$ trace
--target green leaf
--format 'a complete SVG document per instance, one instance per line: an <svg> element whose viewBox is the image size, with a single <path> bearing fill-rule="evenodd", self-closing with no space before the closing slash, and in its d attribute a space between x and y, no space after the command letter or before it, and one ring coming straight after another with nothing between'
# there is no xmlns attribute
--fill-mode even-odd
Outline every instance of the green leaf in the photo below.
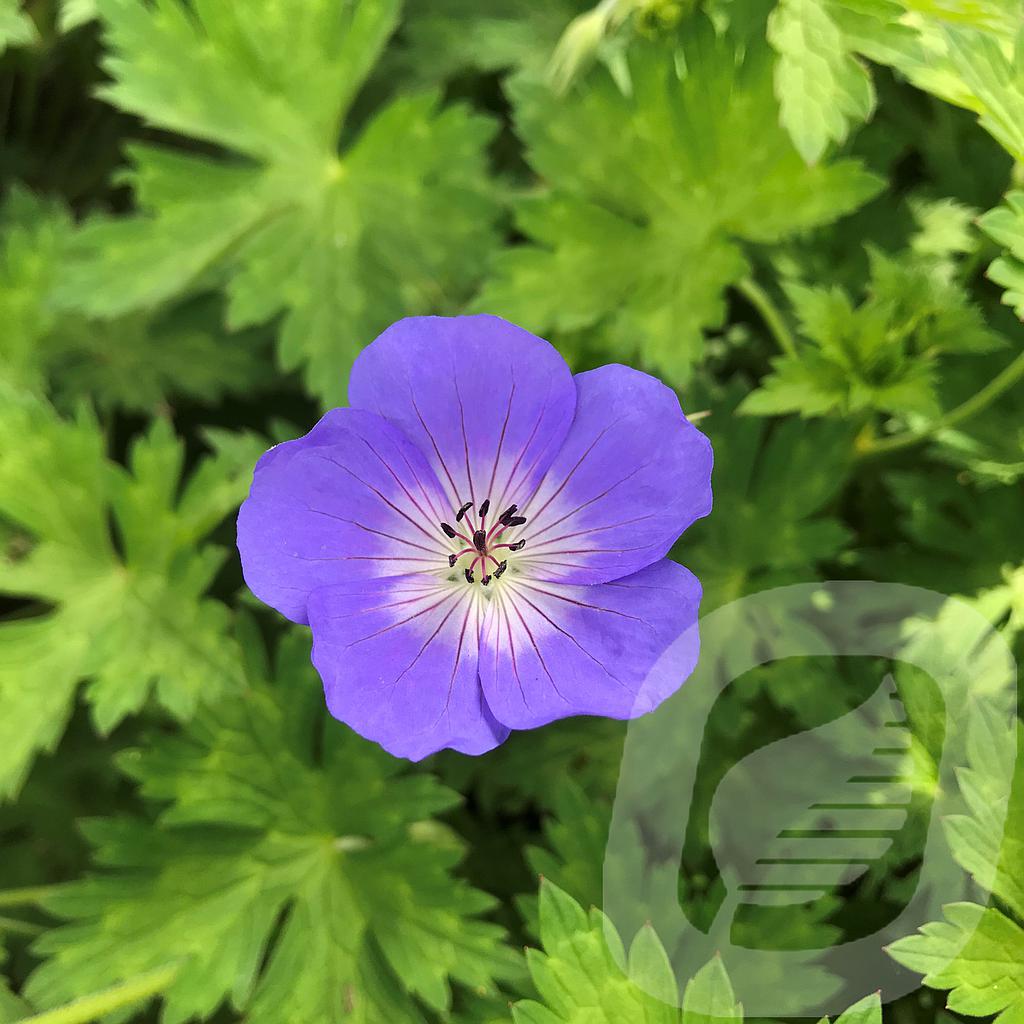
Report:
<svg viewBox="0 0 1024 1024"><path fill-rule="evenodd" d="M979 219L979 227L1007 251L996 259L988 268L988 276L1005 290L1001 301L1013 308L1018 317L1024 320L1024 192L1009 192L1005 198L1005 205L988 212Z"/></svg>
<svg viewBox="0 0 1024 1024"><path fill-rule="evenodd" d="M924 925L919 934L899 940L888 948L891 955L901 964L924 975L924 983L933 988L950 990L948 1009L970 1016L988 1017L998 1013L997 1021L1006 1024L1016 1021L1024 1010L1024 930L996 909L968 903L955 903L943 908L947 921Z"/></svg>
<svg viewBox="0 0 1024 1024"><path fill-rule="evenodd" d="M880 183L853 160L808 169L780 125L771 83L771 50L755 39L745 48L714 31L702 15L696 15L668 38L638 41L626 54L628 89L624 92L608 72L598 67L564 99L538 80L522 74L510 86L519 133L527 143L529 162L547 187L518 205L518 225L530 242L503 252L475 308L499 313L540 332L592 331L603 348L626 362L639 360L674 382L684 382L703 351L703 330L720 326L725 312L725 290L749 270L743 243L770 243L835 220L875 194Z"/></svg>
<svg viewBox="0 0 1024 1024"><path fill-rule="evenodd" d="M878 577L925 587L945 593L970 595L983 588L990 588L1001 582L1003 566L1024 562L1024 540L1015 525L1024 513L1024 497L1014 488L976 488L942 470L922 473L892 472L884 479L897 508L899 528L906 540L898 540L880 552L865 551L863 561L869 572Z"/></svg>
<svg viewBox="0 0 1024 1024"><path fill-rule="evenodd" d="M514 1024L676 1024L680 1018L677 1006L653 998L625 973L626 955L611 925L597 909L588 914L573 899L546 880L540 889L540 929L544 952L528 950L528 965L541 1001L521 1001L512 1008ZM655 988L668 994L675 981L665 973L669 966L656 936L647 929L632 943L637 951L630 956L633 977L653 980Z"/></svg>
<svg viewBox="0 0 1024 1024"><path fill-rule="evenodd" d="M553 814L544 821L544 836L549 848L531 846L526 849L526 859L532 870L581 903L595 906L601 902L603 890L603 865L611 814L611 804L589 799L581 787L572 779L564 778L555 786L551 803Z"/></svg>
<svg viewBox="0 0 1024 1024"><path fill-rule="evenodd" d="M732 987L721 958L717 955L699 971L686 985L683 999L682 1024L723 1024L727 1022L742 1024L743 1016L742 1007L736 1003Z"/></svg>
<svg viewBox="0 0 1024 1024"><path fill-rule="evenodd" d="M62 251L71 232L70 216L61 204L37 198L23 188L15 187L8 194L0 210L0 317L5 326L0 336L0 368L8 384L28 388L40 388L44 377L44 356L41 341L51 332L57 317L46 301L57 275Z"/></svg>
<svg viewBox="0 0 1024 1024"><path fill-rule="evenodd" d="M21 0L0 0L0 55L9 47L18 47L30 45L38 40L38 34L35 24L29 15L21 9Z"/></svg>
<svg viewBox="0 0 1024 1024"><path fill-rule="evenodd" d="M796 411L804 416L849 415L866 412L911 413L933 418L940 412L937 388L941 355L985 352L1000 346L1003 341L987 327L980 311L971 301L965 288L955 279L952 265L946 259L926 258L918 249L895 257L869 249L871 276L866 299L857 307L840 287L813 287L792 281L786 288L806 343L795 354L774 358L770 375L742 403L740 411L763 416Z"/></svg>
<svg viewBox="0 0 1024 1024"><path fill-rule="evenodd" d="M95 0L61 0L58 21L58 26L61 32L67 33L95 19L98 14Z"/></svg>
<svg viewBox="0 0 1024 1024"><path fill-rule="evenodd" d="M830 143L843 143L852 126L868 119L874 109L875 95L870 76L830 13L830 5L819 0L781 0L768 22L768 40L779 55L775 72L775 89L780 105L781 123L789 133L797 149L808 163L814 163L823 155Z"/></svg>
<svg viewBox="0 0 1024 1024"><path fill-rule="evenodd" d="M0 516L17 530L4 553L0 592L38 603L35 616L19 618L0 626L0 692L5 710L0 726L0 794L16 791L36 749L52 749L63 730L76 686L84 678L96 728L105 733L143 705L151 693L174 717L189 718L201 699L210 699L238 683L238 653L225 634L230 614L225 606L203 596L226 557L223 550L203 542L205 537L242 498L262 442L249 435L235 436L180 485L185 449L165 420L158 420L131 447L128 472L109 460L97 422L84 411L74 420L62 420L43 401L0 389Z"/></svg>
<svg viewBox="0 0 1024 1024"><path fill-rule="evenodd" d="M910 242L910 248L915 254L926 259L945 260L951 256L976 252L978 245L978 235L971 229L978 212L951 199L930 201L919 198L909 202L917 229Z"/></svg>
<svg viewBox="0 0 1024 1024"><path fill-rule="evenodd" d="M484 172L484 148L494 131L489 121L458 106L442 108L434 94L401 94L374 115L338 155L336 138L354 135L344 117L395 25L398 0L355 0L340 7L332 0L288 0L269 9L254 0L231 5L200 4L194 11L177 0L163 0L152 7L129 0L98 0L110 49L104 65L113 80L102 91L111 102L157 127L190 136L228 151L223 159L136 146L128 182L134 186L142 213L120 220L96 219L77 234L56 298L64 305L103 318L154 307L184 293L224 283L229 297L228 326L235 330L282 315L279 356L285 370L303 366L312 392L335 404L344 397L346 370L363 344L404 313L450 310L467 295L493 240L494 202Z"/></svg>
<svg viewBox="0 0 1024 1024"><path fill-rule="evenodd" d="M393 67L416 83L433 84L469 70L488 73L527 67L539 71L546 67L563 30L573 17L588 6L585 0L554 0L540 5L533 0L433 0L406 5L397 54L383 64L389 69Z"/></svg>
<svg viewBox="0 0 1024 1024"><path fill-rule="evenodd" d="M516 731L484 760L441 754L447 780L462 791L473 788L477 798L489 812L499 807L502 811L520 812L532 805L550 811L560 800L560 791L551 785L552 779L570 775L585 792L592 796L612 797L617 783L626 728L623 722L593 717L577 717L555 722L540 730Z"/></svg>
<svg viewBox="0 0 1024 1024"><path fill-rule="evenodd" d="M30 1015L33 1011L27 1002L15 995L10 986L6 977L0 974L0 1024L12 1024ZM0 967L5 965L7 958L6 952L0 943Z"/></svg>
<svg viewBox="0 0 1024 1024"><path fill-rule="evenodd" d="M868 995L847 1009L836 1019L835 1024L882 1024L882 1011L880 994L876 992ZM823 1018L821 1024L826 1024L828 1018Z"/></svg>
<svg viewBox="0 0 1024 1024"><path fill-rule="evenodd" d="M50 395L59 406L72 409L80 398L87 398L101 409L153 410L179 394L210 402L225 393L249 392L267 375L253 338L245 335L230 341L220 327L217 303L193 302L157 318L149 314L131 314L107 323L56 309L51 294L62 279L67 248L73 243L74 231L68 211L59 203L39 198L17 187L8 196L0 214L0 227L4 228L0 269L0 319L7 326L0 337L0 371L9 383Z"/></svg>
<svg viewBox="0 0 1024 1024"><path fill-rule="evenodd" d="M968 804L969 814L948 816L943 823L951 851L961 865L1005 903L1019 919L1024 920L1024 774L1019 770L1024 763L1024 727L1019 722L1007 729L1006 719L984 708L982 714L973 717L967 739L968 766L958 770L957 776L961 792ZM1015 763L1019 766L1015 774L1007 769ZM1006 785L1009 778L1015 779L1015 785Z"/></svg>
<svg viewBox="0 0 1024 1024"><path fill-rule="evenodd" d="M584 905L597 906L602 902L604 890L604 863L612 810L610 798L590 796L574 779L563 777L551 790L549 796L550 812L543 821L544 846L528 844L523 853L533 874L554 885L568 896ZM538 934L538 908L535 893L517 898L517 903L531 933Z"/></svg>
<svg viewBox="0 0 1024 1024"><path fill-rule="evenodd" d="M27 993L45 1008L169 961L181 962L180 972L164 995L165 1024L212 1016L225 1001L254 1024L298 1024L359 1021L374 1024L425 1020L413 997L440 1011L451 1003L450 981L493 993L495 980L516 975L520 958L502 943L502 928L478 919L494 901L453 876L462 845L431 817L459 800L429 775L414 772L323 714L320 687L309 663L307 639L296 631L283 642L274 685L252 678L243 692L201 711L183 735L157 737L120 758L121 767L139 782L143 794L163 807L156 824L125 818L87 824L102 871L61 888L44 902L48 910L73 922L41 938L37 950L48 959L29 980Z"/></svg>
<svg viewBox="0 0 1024 1024"><path fill-rule="evenodd" d="M987 32L966 28L947 28L945 35L951 61L971 95L970 106L978 111L980 124L1018 161L1024 160L1024 65L1018 60L1011 64L997 40Z"/></svg>
<svg viewBox="0 0 1024 1024"><path fill-rule="evenodd" d="M716 504L715 514L694 524L674 547L672 555L698 575L705 590L701 608L704 613L745 594L793 582L804 582L819 576L818 564L836 558L849 540L849 532L827 509L841 488L849 463L851 438L849 429L843 425L784 422L770 434L764 422L733 414L730 396L720 396L709 403L716 411L700 425L711 438L717 455L713 481Z"/></svg>

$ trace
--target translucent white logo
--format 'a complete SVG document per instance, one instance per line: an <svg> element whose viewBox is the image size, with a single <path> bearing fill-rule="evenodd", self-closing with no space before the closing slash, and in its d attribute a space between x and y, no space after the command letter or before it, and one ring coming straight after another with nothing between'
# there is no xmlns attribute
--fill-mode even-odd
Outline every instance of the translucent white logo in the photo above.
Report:
<svg viewBox="0 0 1024 1024"><path fill-rule="evenodd" d="M962 810L955 771L966 763L966 742L975 730L999 737L987 767L999 780L990 819L1001 832L1013 773L1015 749L1016 667L1007 644L982 616L966 603L918 588L867 582L794 585L746 597L708 614L700 623L701 654L697 670L677 694L656 711L629 724L604 868L604 907L610 926L630 937L649 920L664 943L680 983L720 952L748 1017L834 1015L867 993L881 989L885 1001L918 988L919 978L887 957L884 946L941 917L941 907L966 895L985 901L992 872L969 878L951 856L940 823L945 816ZM692 809L706 723L713 707L727 686L757 666L800 657L869 659L892 670L878 673L879 684L858 706L827 722L760 747L731 768L714 790L705 822L717 869L718 904L710 920L690 921L679 898L681 859ZM903 909L866 935L802 949L801 921L817 936L842 887L859 883L867 892L896 842L903 862L914 866L903 880ZM760 913L761 930L777 914L780 948L754 949L744 944L744 918ZM915 738L912 724L929 733L930 755ZM913 724L903 696L914 695Z"/></svg>

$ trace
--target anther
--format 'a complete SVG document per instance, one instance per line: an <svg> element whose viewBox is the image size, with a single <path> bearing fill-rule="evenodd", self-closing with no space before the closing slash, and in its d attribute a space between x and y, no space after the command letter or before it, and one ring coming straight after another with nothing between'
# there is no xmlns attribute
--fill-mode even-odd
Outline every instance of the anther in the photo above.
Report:
<svg viewBox="0 0 1024 1024"><path fill-rule="evenodd" d="M482 518L487 515L490 505L489 499L485 499L481 504L479 508L479 513Z"/></svg>
<svg viewBox="0 0 1024 1024"><path fill-rule="evenodd" d="M525 524L527 521L527 517L523 516L511 516L504 525L511 527L519 526Z"/></svg>
<svg viewBox="0 0 1024 1024"><path fill-rule="evenodd" d="M503 525L509 525L509 521L518 509L518 504L513 504L503 512L499 518L499 522Z"/></svg>
<svg viewBox="0 0 1024 1024"><path fill-rule="evenodd" d="M497 578L501 576L506 570L508 565L507 560L502 560L499 564L498 568L494 571L494 577Z"/></svg>
<svg viewBox="0 0 1024 1024"><path fill-rule="evenodd" d="M526 543L526 539L525 538L509 545L509 551L518 551L524 548Z"/></svg>
<svg viewBox="0 0 1024 1024"><path fill-rule="evenodd" d="M456 521L461 522L467 511L471 509L474 504L471 502L467 502L461 506L456 515Z"/></svg>
<svg viewBox="0 0 1024 1024"><path fill-rule="evenodd" d="M482 586L488 586L492 576L484 575L480 581Z"/></svg>
<svg viewBox="0 0 1024 1024"><path fill-rule="evenodd" d="M484 552L486 548L487 533L481 529L474 532L473 537L473 543L475 548L480 552Z"/></svg>
<svg viewBox="0 0 1024 1024"><path fill-rule="evenodd" d="M471 568L467 568L464 570L466 581L471 584L474 582L474 577L473 572Z"/></svg>
<svg viewBox="0 0 1024 1024"><path fill-rule="evenodd" d="M443 522L439 525L443 532L448 538L453 539L457 536L456 531L448 524Z"/></svg>
<svg viewBox="0 0 1024 1024"><path fill-rule="evenodd" d="M454 567L458 559L458 556L454 554L449 554L448 561L449 567Z"/></svg>

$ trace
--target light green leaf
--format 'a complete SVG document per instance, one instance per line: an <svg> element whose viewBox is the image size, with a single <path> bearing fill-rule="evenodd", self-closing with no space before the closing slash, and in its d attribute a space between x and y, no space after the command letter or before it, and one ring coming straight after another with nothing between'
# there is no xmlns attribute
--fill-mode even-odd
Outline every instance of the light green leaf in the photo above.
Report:
<svg viewBox="0 0 1024 1024"><path fill-rule="evenodd" d="M694 524L675 547L672 554L699 576L705 591L701 608L709 610L751 592L817 577L817 563L836 558L848 541L848 531L829 511L829 505L843 484L853 439L844 425L812 424L789 420L770 433L762 421L733 415L729 396L719 396L710 402L716 412L700 425L712 439L716 455L715 476L716 514Z"/></svg>
<svg viewBox="0 0 1024 1024"><path fill-rule="evenodd" d="M611 925L598 910L585 913L581 906L550 882L543 881L540 893L540 928L544 952L528 950L528 965L541 1001L524 1000L513 1007L514 1024L677 1024L679 1017L678 1007L653 999L625 974L626 955ZM654 947L661 945L651 932L638 938L640 946L632 960L637 976L654 977L659 989L668 992L667 963L663 949L659 954Z"/></svg>
<svg viewBox="0 0 1024 1024"><path fill-rule="evenodd" d="M727 1022L742 1024L743 1016L742 1007L736 1003L732 987L721 958L716 955L687 983L683 996L682 1024L723 1024Z"/></svg>
<svg viewBox="0 0 1024 1024"><path fill-rule="evenodd" d="M224 558L224 551L204 543L205 536L242 498L262 442L244 434L205 461L178 494L185 448L162 419L132 445L128 472L111 462L105 454L105 441L94 419L83 411L74 421L62 420L40 400L3 389L0 398L0 516L17 530L4 555L0 592L40 602L45 610L0 626L0 690L5 711L0 724L0 793L16 791L36 749L51 749L62 732L77 682L88 678L87 693L96 727L106 733L153 695L174 717L189 718L201 699L211 699L238 683L238 653L226 635L228 608L203 596Z"/></svg>
<svg viewBox="0 0 1024 1024"><path fill-rule="evenodd" d="M1024 513L1024 496L1015 487L978 489L944 470L917 473L903 472L887 474L884 480L896 507L900 532L911 543L897 542L880 552L862 551L862 559L869 573L878 578L925 587L944 593L970 595L1001 583L1003 566L1024 562L1024 538L1014 526ZM971 522L971 530L965 530L963 523Z"/></svg>
<svg viewBox="0 0 1024 1024"><path fill-rule="evenodd" d="M154 410L181 393L209 402L227 392L248 392L267 374L251 334L228 340L218 321L219 309L215 302L192 302L158 317L143 313L130 314L107 323L57 309L51 299L62 278L67 250L75 238L70 215L63 205L15 188L9 194L0 213L2 257L0 261L0 319L6 327L0 335L0 371L9 383L50 396L61 408L72 408L84 397L101 409Z"/></svg>
<svg viewBox="0 0 1024 1024"><path fill-rule="evenodd" d="M882 1024L882 1012L880 994L876 992L868 995L847 1009L836 1019L835 1024ZM826 1024L828 1018L823 1018L822 1024Z"/></svg>
<svg viewBox="0 0 1024 1024"><path fill-rule="evenodd" d="M967 739L968 765L957 772L960 789L968 805L969 814L948 816L943 823L951 851L961 865L1005 903L1017 917L1024 921L1024 774L1019 770L1015 773L1007 766L1024 765L1024 727L1019 722L1009 727L1004 717L983 708L983 714L973 717ZM1016 785L1006 785L1010 778L1016 779Z"/></svg>
<svg viewBox="0 0 1024 1024"><path fill-rule="evenodd" d="M312 1021L376 1024L425 1020L412 995L439 1010L450 1005L450 981L493 993L495 979L516 975L520 959L502 943L502 928L478 919L494 902L452 875L463 850L449 831L428 819L459 800L427 774L407 772L399 762L323 715L320 688L308 659L308 640L296 631L282 644L275 686L254 678L233 698L202 710L184 735L155 737L142 748L122 754L121 765L164 810L156 825L129 819L94 821L86 827L103 871L66 886L44 902L48 910L72 922L40 939L38 950L48 958L28 983L28 995L45 1008L169 961L183 965L164 997L165 1024L209 1017L226 1001L254 1024L308 1024ZM246 647L260 642L249 634Z"/></svg>
<svg viewBox="0 0 1024 1024"><path fill-rule="evenodd" d="M142 6L133 0L98 0L110 49L104 65L113 80L102 92L112 103L158 127L204 140L229 152L221 159L137 146L128 180L136 189L141 214L120 220L96 219L76 237L56 298L65 306L104 318L153 307L180 295L225 283L229 298L228 323L234 330L282 315L279 358L285 370L304 366L309 389L334 404L344 398L346 371L360 349L390 322L407 313L449 310L458 305L479 274L493 237L494 203L485 173L484 148L493 133L491 122L460 107L441 108L437 94L401 94L371 118L338 155L337 138L350 138L343 119L396 24L398 0L354 0L339 7L333 0L287 0L270 8L253 0L230 5L200 4L193 10L177 0Z"/></svg>
<svg viewBox="0 0 1024 1024"><path fill-rule="evenodd" d="M572 18L589 5L587 0L553 0L540 4L532 0L414 0L406 4L397 51L390 61L385 54L384 67L398 71L417 83L433 85L439 81L467 71L495 72L526 67L541 71L550 59L560 35Z"/></svg>
<svg viewBox="0 0 1024 1024"><path fill-rule="evenodd" d="M628 976L644 991L656 999L671 1006L677 1005L679 996L677 982L667 954L651 924L645 924L638 933L629 949L628 964Z"/></svg>
<svg viewBox="0 0 1024 1024"><path fill-rule="evenodd" d="M1024 930L996 909L968 903L955 903L944 908L947 921L924 925L919 934L899 940L889 947L890 954L901 964L924 975L924 983L933 988L949 990L948 1009L970 1016L987 1017L998 1014L996 1020L1002 1024L1016 1023L1024 1009Z"/></svg>
<svg viewBox="0 0 1024 1024"><path fill-rule="evenodd" d="M869 119L875 104L874 88L867 70L857 57L851 44L833 18L827 0L781 0L768 22L768 39L779 55L775 72L775 89L780 105L780 118L798 150L808 163L814 163L823 155L829 144L844 142L852 126Z"/></svg>
<svg viewBox="0 0 1024 1024"><path fill-rule="evenodd" d="M954 268L947 258L929 257L914 249L894 257L877 250L869 250L871 278L865 299L856 307L844 290L791 282L785 288L807 342L794 354L774 358L771 373L743 402L740 411L764 416L794 411L808 417L836 414L847 416L861 412L914 413L934 419L941 412L937 393L941 356L952 353L980 353L999 347L1003 341L987 327L979 308L971 302L968 292L954 277Z"/></svg>
<svg viewBox="0 0 1024 1024"><path fill-rule="evenodd" d="M984 214L979 221L980 228L1007 251L997 259L988 268L988 276L1005 290L1002 299L1003 303L1012 307L1020 319L1024 320L1024 192L1009 192L1005 198L1005 204Z"/></svg>
<svg viewBox="0 0 1024 1024"><path fill-rule="evenodd" d="M29 15L21 9L21 0L0 0L0 55L9 47L18 47L30 45L38 40L38 34L35 24Z"/></svg>
<svg viewBox="0 0 1024 1024"><path fill-rule="evenodd" d="M977 250L979 240L976 232L971 230L979 212L950 199L930 201L918 198L910 201L910 205L917 229L910 241L911 250L924 258L942 260L955 255L971 253Z"/></svg>
<svg viewBox="0 0 1024 1024"><path fill-rule="evenodd" d="M1024 64L1018 61L1010 63L996 38L985 32L962 28L948 28L945 33L951 62L972 96L970 106L978 112L981 125L1018 161L1024 160Z"/></svg>
<svg viewBox="0 0 1024 1024"><path fill-rule="evenodd" d="M771 84L771 52L763 42L753 41L744 49L728 36L718 36L701 14L693 16L667 38L637 41L628 52L628 89L625 93L607 71L598 67L564 99L537 79L522 75L511 84L517 126L528 147L528 160L547 187L519 205L519 226L531 241L503 253L475 308L499 313L540 332L591 331L603 348L624 361L639 360L675 382L685 381L703 349L703 329L720 326L725 311L724 290L748 271L743 243L770 243L833 220L861 204L878 190L878 181L853 160L808 169L780 125Z"/></svg>
<svg viewBox="0 0 1024 1024"><path fill-rule="evenodd" d="M98 14L95 0L61 0L58 21L59 30L64 33L70 32L79 27L95 19Z"/></svg>

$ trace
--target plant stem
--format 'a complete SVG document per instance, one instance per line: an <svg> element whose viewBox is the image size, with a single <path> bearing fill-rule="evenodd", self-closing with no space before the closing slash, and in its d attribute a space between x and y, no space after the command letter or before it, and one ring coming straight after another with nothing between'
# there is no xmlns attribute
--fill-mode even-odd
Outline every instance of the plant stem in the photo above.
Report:
<svg viewBox="0 0 1024 1024"><path fill-rule="evenodd" d="M61 1007L21 1019L20 1024L87 1024L114 1011L152 997L168 987L178 974L181 964L171 963L96 993L75 1000Z"/></svg>
<svg viewBox="0 0 1024 1024"><path fill-rule="evenodd" d="M796 341L779 310L767 292L752 277L745 277L736 284L737 289L757 310L782 350L788 355L796 356Z"/></svg>
<svg viewBox="0 0 1024 1024"><path fill-rule="evenodd" d="M894 452L908 448L928 439L940 430L949 428L979 413L1024 376L1024 352L1022 352L983 388L959 405L920 430L906 432L878 440L869 440L859 446L858 455L865 457Z"/></svg>

